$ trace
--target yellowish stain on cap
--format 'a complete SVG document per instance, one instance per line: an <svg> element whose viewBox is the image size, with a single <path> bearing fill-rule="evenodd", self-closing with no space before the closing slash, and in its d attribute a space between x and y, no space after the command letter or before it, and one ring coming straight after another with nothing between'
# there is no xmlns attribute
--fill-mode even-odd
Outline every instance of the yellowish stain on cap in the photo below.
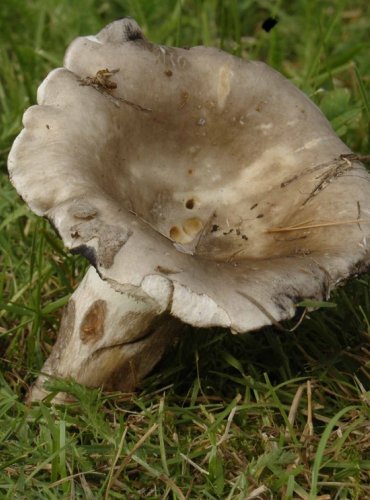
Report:
<svg viewBox="0 0 370 500"><path fill-rule="evenodd" d="M169 235L172 240L178 243L182 244L191 242L198 234L203 228L203 222L198 218L190 218L186 220L180 225L172 226L169 231Z"/></svg>

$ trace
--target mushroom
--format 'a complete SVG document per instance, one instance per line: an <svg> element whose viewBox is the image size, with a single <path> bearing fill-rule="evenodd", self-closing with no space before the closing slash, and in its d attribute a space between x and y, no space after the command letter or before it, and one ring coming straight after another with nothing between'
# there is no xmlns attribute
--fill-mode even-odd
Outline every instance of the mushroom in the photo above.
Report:
<svg viewBox="0 0 370 500"><path fill-rule="evenodd" d="M223 326L238 334L294 317L301 299L326 300L335 285L365 270L369 265L370 176L359 160L337 136L319 109L289 81L262 62L244 61L217 49L200 46L189 49L166 47L149 42L133 19L124 19L111 23L95 36L79 37L69 46L63 66L51 72L38 89L38 104L25 111L24 128L14 143L8 160L11 181L33 212L48 219L58 231L67 248L86 257L93 264L66 307L57 342L30 396L38 400L46 394L43 383L49 376L70 377L88 386L131 391L157 362L185 323L198 327Z"/></svg>

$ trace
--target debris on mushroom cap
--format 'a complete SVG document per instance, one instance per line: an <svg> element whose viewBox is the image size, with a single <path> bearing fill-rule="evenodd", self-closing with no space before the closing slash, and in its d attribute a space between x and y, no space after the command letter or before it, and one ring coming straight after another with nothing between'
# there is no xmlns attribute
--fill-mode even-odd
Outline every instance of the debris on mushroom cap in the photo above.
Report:
<svg viewBox="0 0 370 500"><path fill-rule="evenodd" d="M369 261L370 211L370 177L363 166L335 134L326 118L308 98L277 72L260 62L244 61L214 48L196 47L187 50L152 44L143 35L135 20L123 19L109 25L96 35L76 39L67 50L64 66L51 72L39 88L38 103L24 114L24 129L16 140L9 157L9 170L13 184L33 211L48 218L57 229L67 247L86 256L116 291L138 286L184 322L199 326L223 325L241 333L293 316L301 298L325 299L338 282L366 269Z"/></svg>

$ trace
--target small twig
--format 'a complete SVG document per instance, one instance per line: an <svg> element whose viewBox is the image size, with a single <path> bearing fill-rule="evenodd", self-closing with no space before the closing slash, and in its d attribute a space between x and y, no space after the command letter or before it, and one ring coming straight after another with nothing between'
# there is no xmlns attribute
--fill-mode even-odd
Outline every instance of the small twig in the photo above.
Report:
<svg viewBox="0 0 370 500"><path fill-rule="evenodd" d="M227 422L224 433L223 434L220 439L217 443L217 446L219 446L229 438L229 431L236 412L238 408L239 407L235 406L231 411L228 417ZM236 398L236 404L240 401L242 395L238 394Z"/></svg>
<svg viewBox="0 0 370 500"><path fill-rule="evenodd" d="M111 479L111 484L113 484L130 461L132 457L135 453L144 443L150 436L153 432L155 432L158 427L158 423L155 423L139 440L125 457L112 478ZM105 497L108 498L108 496ZM108 492L109 494L109 489Z"/></svg>
<svg viewBox="0 0 370 500"><path fill-rule="evenodd" d="M370 155L361 155L354 153L351 153L347 154L341 154L340 157L342 159L346 159L350 161L359 161L365 163L370 163Z"/></svg>
<svg viewBox="0 0 370 500"><path fill-rule="evenodd" d="M305 387L304 383L298 387L298 388L292 402L289 412L288 416L288 420L291 426L292 427L293 427L295 420L300 401L301 401L302 395ZM289 438L290 434L288 426L287 425L285 432L285 438Z"/></svg>
<svg viewBox="0 0 370 500"><path fill-rule="evenodd" d="M361 208L360 201L357 201L357 220L360 220L361 216ZM361 231L362 231L361 226L358 222L358 226Z"/></svg>
<svg viewBox="0 0 370 500"><path fill-rule="evenodd" d="M264 493L268 492L269 490L266 486L262 485L250 492L246 498L246 500L250 500L258 498Z"/></svg>
<svg viewBox="0 0 370 500"><path fill-rule="evenodd" d="M302 204L302 206L306 205L309 201L327 187L333 180L338 178L342 176L349 170L353 168L352 163L348 158L341 155L340 157L328 171L315 178L321 179L311 192L310 194Z"/></svg>
<svg viewBox="0 0 370 500"><path fill-rule="evenodd" d="M185 498L185 500L189 500L190 499L190 495L192 491L194 482L194 477L193 477L190 482L190 484L187 492Z"/></svg>
<svg viewBox="0 0 370 500"><path fill-rule="evenodd" d="M127 426L122 434L122 435L117 451L116 455L110 470L108 483L105 494L105 500L109 499L109 492L113 483L113 476L116 465L123 448L124 442L128 430Z"/></svg>
<svg viewBox="0 0 370 500"><path fill-rule="evenodd" d="M307 380L306 386L307 394L307 419L305 427L302 434L301 441L302 442L304 442L307 438L307 436L311 437L313 436L312 407L312 385L310 380Z"/></svg>
<svg viewBox="0 0 370 500"><path fill-rule="evenodd" d="M310 380L308 380L307 383L307 397L308 401L307 410L307 422L308 432L310 436L313 436L313 424L312 403L312 385Z"/></svg>
<svg viewBox="0 0 370 500"><path fill-rule="evenodd" d="M209 472L204 469L197 464L184 454L181 452L180 451L180 456L187 462L191 465L197 470L203 474L208 475L209 475Z"/></svg>
<svg viewBox="0 0 370 500"><path fill-rule="evenodd" d="M112 96L113 98L118 100L132 107L137 110L144 112L148 112L148 113L152 112L152 110L151 108L147 108L140 105L132 102L126 99L119 97Z"/></svg>
<svg viewBox="0 0 370 500"><path fill-rule="evenodd" d="M93 469L82 472L74 473L60 479L49 484L46 486L50 489L54 488L71 480L72 479L79 478L83 477L88 474L91 475L105 476L105 472L98 472L94 469Z"/></svg>
<svg viewBox="0 0 370 500"><path fill-rule="evenodd" d="M320 223L304 225L300 226L280 227L270 228L265 231L267 233L275 233L288 232L300 230L310 229L317 228L334 226L350 224L369 223L370 221L370 217L365 219L354 219L338 221L329 221Z"/></svg>
<svg viewBox="0 0 370 500"><path fill-rule="evenodd" d="M316 171L325 168L326 170L315 178L319 180L302 204L302 206L306 205L310 200L326 188L333 180L343 176L346 173L353 168L352 162L355 161L370 162L370 155L364 155L364 156L353 153L342 154L330 161L315 166L306 170L305 171L294 176L281 183L281 188L284 188L293 182Z"/></svg>
<svg viewBox="0 0 370 500"><path fill-rule="evenodd" d="M119 72L119 69L110 70L107 68L100 70L92 77L88 76L79 80L81 86L89 86L93 88L109 99L116 104L115 101L119 101L132 107L137 110L145 112L152 112L152 109L144 107L138 104L132 102L124 98L120 97L112 96L111 91L117 89L117 83L110 80L110 79L115 73Z"/></svg>
<svg viewBox="0 0 370 500"><path fill-rule="evenodd" d="M304 319L307 313L307 308L305 308L301 316L297 322L292 328L287 331L291 333L293 332L300 326Z"/></svg>
<svg viewBox="0 0 370 500"><path fill-rule="evenodd" d="M324 168L329 166L333 164L333 161L329 161L315 166L306 170L303 172L299 174L297 174L285 181L281 183L280 188L284 188L288 185L304 176L305 176L316 171Z"/></svg>

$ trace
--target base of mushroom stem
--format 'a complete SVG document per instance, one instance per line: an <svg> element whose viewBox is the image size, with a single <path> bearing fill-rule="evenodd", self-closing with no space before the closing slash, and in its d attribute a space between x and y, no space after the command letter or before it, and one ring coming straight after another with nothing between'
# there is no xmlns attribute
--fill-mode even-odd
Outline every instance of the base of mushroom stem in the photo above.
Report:
<svg viewBox="0 0 370 500"><path fill-rule="evenodd" d="M80 384L95 388L100 387L108 391L117 390L131 393L139 383L152 369L161 358L167 349L175 344L182 323L165 313L158 304L148 297L143 299L142 293L133 291L121 293L116 291L107 283L100 278L94 269L90 268L77 290L73 294L64 312L57 341L42 369L41 374L31 389L27 399L31 402L44 399L49 393L44 385L50 377L73 380ZM53 402L58 403L71 402L71 396L61 393L54 397Z"/></svg>

